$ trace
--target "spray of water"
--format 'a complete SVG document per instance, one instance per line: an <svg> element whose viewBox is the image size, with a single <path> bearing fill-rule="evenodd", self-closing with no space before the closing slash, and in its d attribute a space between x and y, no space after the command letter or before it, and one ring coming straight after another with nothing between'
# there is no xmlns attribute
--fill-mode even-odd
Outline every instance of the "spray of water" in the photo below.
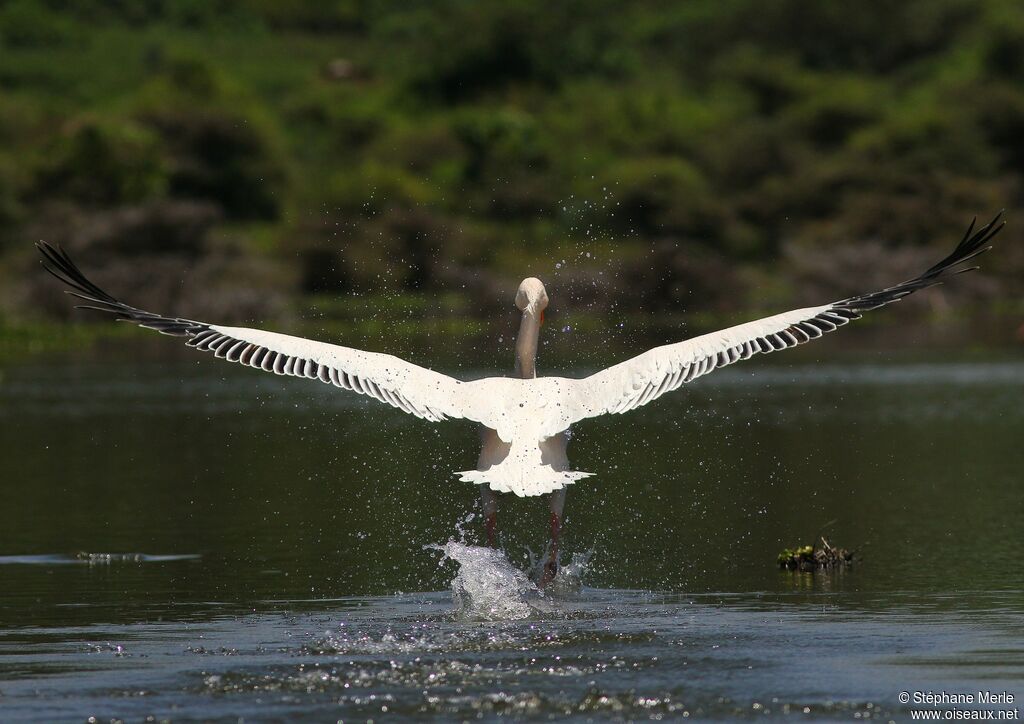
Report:
<svg viewBox="0 0 1024 724"><path fill-rule="evenodd" d="M511 565L502 553L496 549L466 545L454 541L450 541L441 548L445 557L459 564L459 570L451 585L456 614L463 618L486 620L516 620L529 617L532 611L529 600L541 595L534 583L530 581L525 573Z"/></svg>
<svg viewBox="0 0 1024 724"><path fill-rule="evenodd" d="M543 590L539 589L527 573L512 565L500 550L450 541L443 546L428 546L442 552L445 559L455 561L460 567L451 584L454 605L457 617L473 620L521 620L536 614L550 613L558 599L576 597L582 588L582 578L586 571L589 554L576 554L568 565L562 567L557 577Z"/></svg>
<svg viewBox="0 0 1024 724"><path fill-rule="evenodd" d="M579 597L583 588L583 579L588 569L592 552L574 553L572 559L568 564L560 566L557 576L545 588L546 597L556 600L571 600ZM535 565L537 576L542 571L543 558Z"/></svg>

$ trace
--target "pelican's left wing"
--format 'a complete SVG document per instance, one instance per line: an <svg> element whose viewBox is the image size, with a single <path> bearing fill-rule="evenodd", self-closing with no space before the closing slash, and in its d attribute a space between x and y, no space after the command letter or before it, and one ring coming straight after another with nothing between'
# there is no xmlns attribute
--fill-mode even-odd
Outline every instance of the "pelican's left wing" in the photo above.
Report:
<svg viewBox="0 0 1024 724"><path fill-rule="evenodd" d="M880 291L849 298L821 306L799 309L743 324L674 344L657 347L631 359L579 380L562 379L559 412L548 421L548 433L553 434L582 419L610 413L623 413L641 406L709 372L760 353L768 353L792 347L817 338L861 317L863 313L899 300L914 292L940 283L950 276L976 268L959 266L990 248L987 244L1003 227L999 214L990 223L975 231L973 222L956 248L950 255L917 277Z"/></svg>
<svg viewBox="0 0 1024 724"><path fill-rule="evenodd" d="M46 260L44 265L50 273L72 288L70 293L86 302L81 308L93 309L113 314L118 318L168 335L185 337L189 346L214 353L216 357L277 374L313 379L368 396L429 421L439 421L449 418L465 418L481 422L487 416L480 395L473 385L413 364L391 355L364 351L277 333L248 328L221 326L187 319L168 317L144 311L118 301L91 282L77 267L63 249L42 242L36 245Z"/></svg>

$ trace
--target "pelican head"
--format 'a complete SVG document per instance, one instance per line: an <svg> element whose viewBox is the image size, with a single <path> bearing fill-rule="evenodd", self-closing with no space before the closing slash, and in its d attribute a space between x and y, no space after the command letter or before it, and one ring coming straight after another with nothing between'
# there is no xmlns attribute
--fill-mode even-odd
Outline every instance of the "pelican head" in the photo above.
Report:
<svg viewBox="0 0 1024 724"><path fill-rule="evenodd" d="M531 277L522 281L518 289L515 300L516 305L523 313L519 334L516 341L516 375L526 378L536 377L535 364L540 328L544 320L544 310L548 305L548 297L543 284L539 279Z"/></svg>
<svg viewBox="0 0 1024 724"><path fill-rule="evenodd" d="M539 279L531 277L523 280L519 286L515 300L516 306L522 311L542 319L544 310L548 305L548 297L544 285Z"/></svg>

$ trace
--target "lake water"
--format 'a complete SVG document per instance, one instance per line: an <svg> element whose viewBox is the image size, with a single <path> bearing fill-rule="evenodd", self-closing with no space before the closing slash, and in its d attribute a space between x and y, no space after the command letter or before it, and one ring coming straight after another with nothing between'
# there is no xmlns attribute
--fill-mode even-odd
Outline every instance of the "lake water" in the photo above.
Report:
<svg viewBox="0 0 1024 724"><path fill-rule="evenodd" d="M594 420L577 427L570 450L575 468L598 474L569 490L564 558L588 552L581 589L543 597L515 576L544 545L546 503L539 499L501 501L504 557L482 558L477 491L450 474L475 464L477 430L464 421L433 425L317 383L277 378L184 354L168 362L136 361L124 350L114 354L44 359L3 366L0 388L0 721L163 720L379 720L578 717L583 720L793 718L804 720L908 719L914 704L900 704L899 692L1009 692L1022 702L1024 680L1024 361L892 361L882 354L852 364L839 355L736 365L629 415ZM860 553L849 570L813 575L778 571L777 551L821 536ZM450 586L457 575L497 596L498 606L456 605Z"/></svg>

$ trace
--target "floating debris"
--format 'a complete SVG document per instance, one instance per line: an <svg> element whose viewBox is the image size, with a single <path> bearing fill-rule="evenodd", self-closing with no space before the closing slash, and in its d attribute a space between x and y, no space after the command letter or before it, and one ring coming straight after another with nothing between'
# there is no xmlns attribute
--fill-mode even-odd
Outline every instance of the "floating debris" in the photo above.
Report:
<svg viewBox="0 0 1024 724"><path fill-rule="evenodd" d="M777 560L780 568L788 570L797 570L805 572L812 572L837 568L846 567L853 563L854 552L846 549L832 546L823 536L820 547L808 545L791 549L784 549L779 555Z"/></svg>

